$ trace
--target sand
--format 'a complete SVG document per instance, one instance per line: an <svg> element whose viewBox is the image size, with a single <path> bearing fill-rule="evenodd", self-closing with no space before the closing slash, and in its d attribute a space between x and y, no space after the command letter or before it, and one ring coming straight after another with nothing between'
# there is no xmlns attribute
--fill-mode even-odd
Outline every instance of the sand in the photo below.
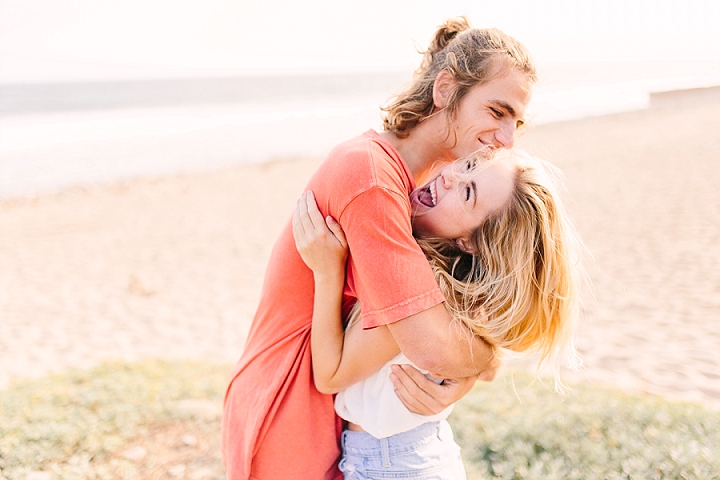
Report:
<svg viewBox="0 0 720 480"><path fill-rule="evenodd" d="M238 166L214 172L69 189L60 193L0 201L0 389L14 380L78 367L86 368L111 359L136 360L148 357L199 358L234 363L240 354L259 295L264 270L275 236L288 217L303 186L321 158L296 158L266 164ZM567 176L570 209L592 257L588 264L594 296L587 301L578 340L586 367L575 379L719 405L720 397L720 134L718 95L707 94L702 101L664 100L649 110L535 127L520 140L524 147L561 167Z"/></svg>

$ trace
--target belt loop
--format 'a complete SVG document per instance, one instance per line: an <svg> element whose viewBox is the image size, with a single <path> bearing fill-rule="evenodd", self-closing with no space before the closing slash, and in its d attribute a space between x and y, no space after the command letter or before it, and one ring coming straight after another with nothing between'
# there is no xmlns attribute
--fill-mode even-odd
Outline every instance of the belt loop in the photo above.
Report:
<svg viewBox="0 0 720 480"><path fill-rule="evenodd" d="M380 438L381 451L383 467L390 467L391 465L389 449L389 443L388 438Z"/></svg>

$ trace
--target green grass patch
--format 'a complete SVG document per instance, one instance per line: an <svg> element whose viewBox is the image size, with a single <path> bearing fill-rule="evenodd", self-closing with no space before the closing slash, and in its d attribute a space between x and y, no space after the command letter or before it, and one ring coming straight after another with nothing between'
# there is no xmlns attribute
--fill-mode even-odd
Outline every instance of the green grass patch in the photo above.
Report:
<svg viewBox="0 0 720 480"><path fill-rule="evenodd" d="M64 479L182 478L181 470L190 471L187 466L175 459L183 457L182 446L207 448L207 436L211 437L212 449L217 451L217 442L222 398L231 370L230 366L196 362L145 361L140 363L110 363L88 370L74 370L64 374L18 382L0 393L0 478L17 479L35 478ZM224 478L215 473L221 469L218 453L214 466L199 465L198 470L209 474L196 478ZM174 435L192 445L185 445L179 440L168 445L168 436ZM200 457L209 452L197 452ZM176 474L167 477L168 470Z"/></svg>
<svg viewBox="0 0 720 480"><path fill-rule="evenodd" d="M523 480L544 479L720 479L720 412L697 404L674 402L656 396L627 394L613 390L576 385L564 399L547 386L526 375L503 376L491 384L480 384L457 405L451 419L458 443L462 446L469 479L483 478Z"/></svg>
<svg viewBox="0 0 720 480"><path fill-rule="evenodd" d="M231 366L197 362L147 361L138 363L109 363L90 370L80 370L16 383L0 393L0 478L24 480L30 478L65 479L162 479L166 478L223 479L218 446L221 405ZM576 385L565 399L528 375L515 374L513 384L507 375L490 384L480 384L457 406L450 420L463 451L469 479L720 479L720 413L697 404L671 402L658 397L630 395L610 390Z"/></svg>

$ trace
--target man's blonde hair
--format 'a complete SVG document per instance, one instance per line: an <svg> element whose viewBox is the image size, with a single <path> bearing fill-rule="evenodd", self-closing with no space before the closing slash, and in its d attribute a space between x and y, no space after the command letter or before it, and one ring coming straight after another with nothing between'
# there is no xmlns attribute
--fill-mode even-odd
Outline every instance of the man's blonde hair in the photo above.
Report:
<svg viewBox="0 0 720 480"><path fill-rule="evenodd" d="M530 83L536 82L536 69L526 48L518 41L496 28L482 29L472 28L464 16L446 22L438 28L410 85L384 108L384 130L392 132L400 138L405 138L416 125L434 113L433 90L435 81L441 72L448 71L456 82L449 98L446 113L453 119L461 99L476 85L486 83L498 75L506 73L509 67L524 74Z"/></svg>

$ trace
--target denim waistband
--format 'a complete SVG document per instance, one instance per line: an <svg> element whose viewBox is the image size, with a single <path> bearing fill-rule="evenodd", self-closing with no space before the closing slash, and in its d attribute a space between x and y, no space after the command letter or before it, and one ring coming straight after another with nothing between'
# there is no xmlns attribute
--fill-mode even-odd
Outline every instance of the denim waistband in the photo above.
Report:
<svg viewBox="0 0 720 480"><path fill-rule="evenodd" d="M429 422L421 425L409 431L394 435L383 439L379 439L365 432L360 432L345 430L342 435L342 443L346 454L351 455L357 455L367 457L381 457L384 453L397 454L412 451L431 441L433 437L438 435L441 425L447 422L444 420L439 422Z"/></svg>

